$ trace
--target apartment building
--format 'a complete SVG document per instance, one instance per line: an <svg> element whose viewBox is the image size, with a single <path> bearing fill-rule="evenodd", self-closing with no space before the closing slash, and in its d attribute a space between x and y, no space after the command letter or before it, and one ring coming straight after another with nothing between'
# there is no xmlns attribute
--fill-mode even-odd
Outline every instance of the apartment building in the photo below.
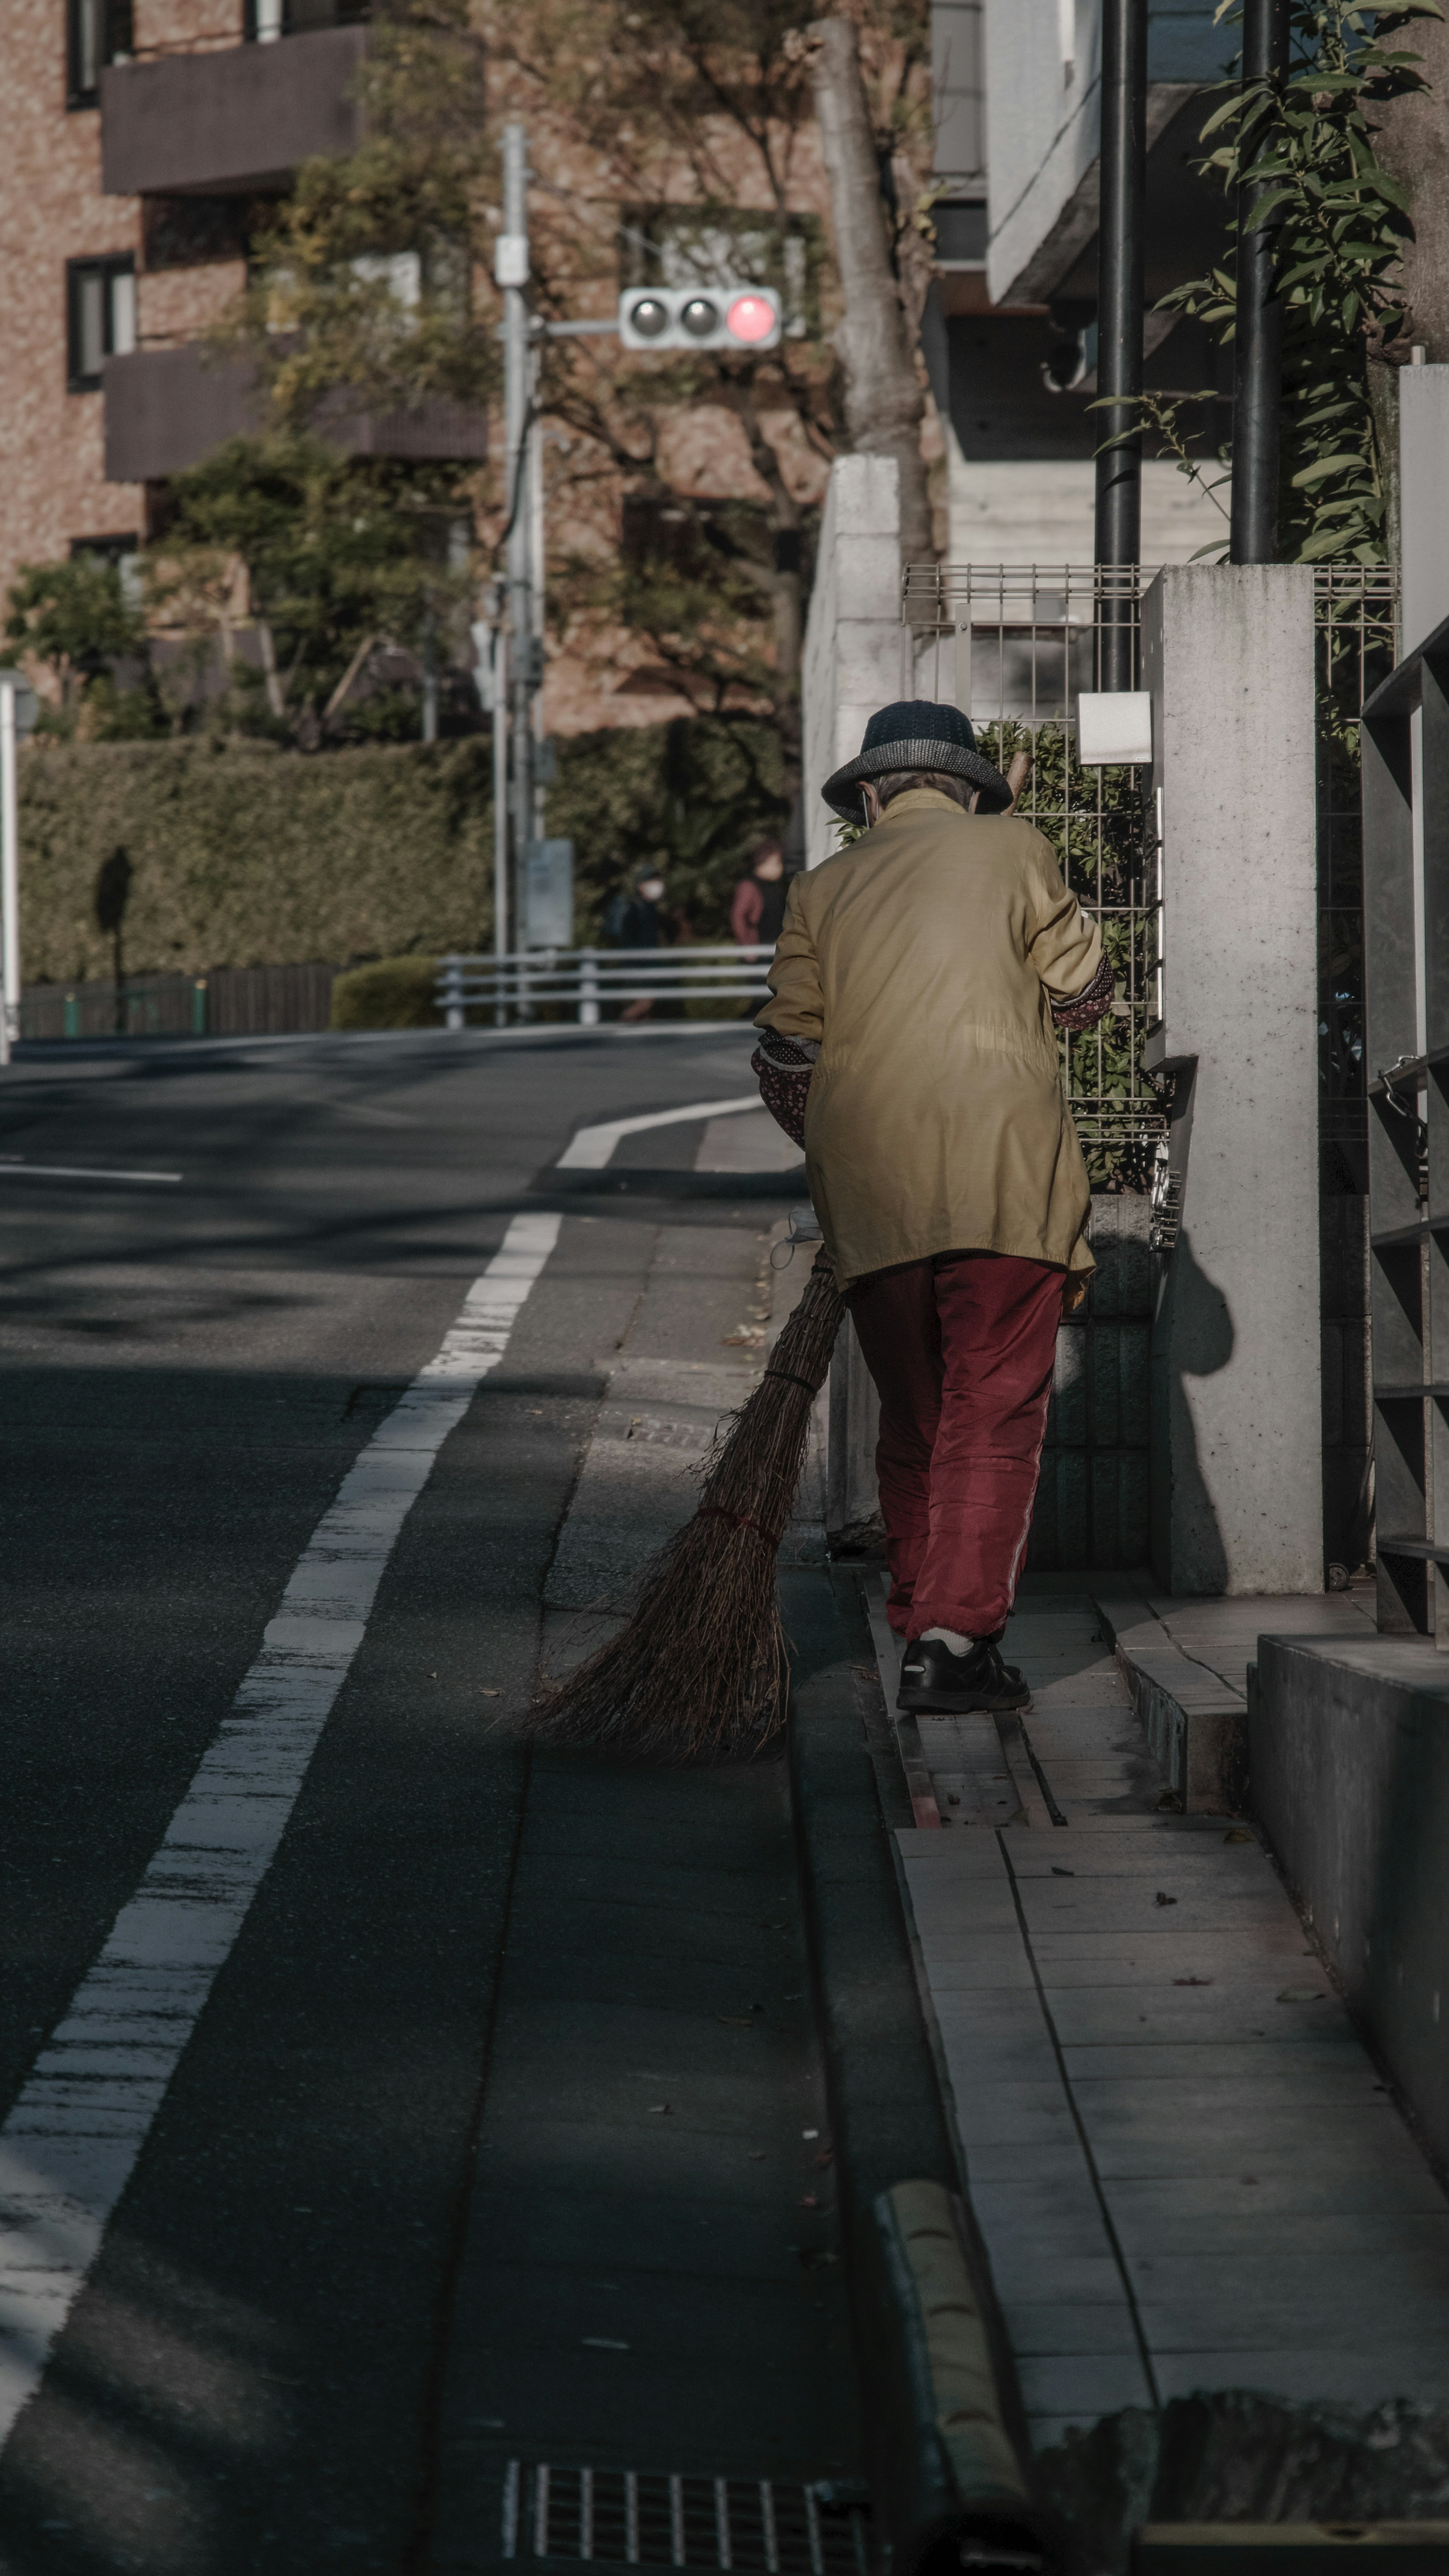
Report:
<svg viewBox="0 0 1449 2576"><path fill-rule="evenodd" d="M244 363L215 363L202 340L244 282L247 237L258 203L280 192L305 156L352 148L360 115L353 94L366 38L362 0L7 0L7 76L0 90L0 233L9 257L8 327L0 346L0 599L22 564L91 549L120 557L144 539L159 485L226 437L258 425L257 393ZM485 421L442 402L405 415L339 421L334 432L355 450L423 458L475 458L487 453Z"/></svg>
<svg viewBox="0 0 1449 2576"><path fill-rule="evenodd" d="M946 426L950 478L950 559L963 563L1089 563L1093 555L1096 325L1102 0L932 0L939 278L922 334L938 409ZM1210 87L1230 74L1240 32L1218 20L1213 0L1148 0L1146 386L1165 395L1216 391L1222 400L1190 409L1209 454L1228 438L1232 359L1198 326L1152 310L1169 289L1206 272L1222 255L1228 210L1221 192L1193 173ZM1143 470L1143 562L1182 562L1225 533L1225 515L1166 460L1151 459Z"/></svg>
<svg viewBox="0 0 1449 2576"><path fill-rule="evenodd" d="M241 287L254 215L310 154L348 151L360 131L355 85L366 42L367 0L7 0L8 75L0 95L0 233L9 253L8 329L0 346L0 599L23 563L90 549L120 556L145 539L167 478L261 417L246 364L218 359L203 337ZM1094 340L1101 0L933 0L937 270L923 338L949 465L949 555L956 561L1050 563L1091 558ZM1206 84L1226 70L1233 41L1208 0L1151 0L1149 297L1207 266L1221 244L1222 201L1189 173ZM613 669L551 664L550 727L657 721L689 703L620 639ZM405 415L329 418L329 432L358 451L418 458L476 460L488 452L485 420L438 401ZM748 498L756 487L739 421L705 403L671 431L672 475L694 493ZM1217 535L1219 514L1164 461L1146 471L1143 557L1182 561ZM1168 390L1201 388L1225 362L1194 326L1149 317L1149 380ZM796 227L822 223L827 199L817 154L807 150L792 195ZM798 495L813 497L820 459L801 452ZM577 174L566 138L542 139L571 183ZM622 492L613 544L637 539ZM741 184L742 223L759 187ZM638 252L639 221L619 233Z"/></svg>

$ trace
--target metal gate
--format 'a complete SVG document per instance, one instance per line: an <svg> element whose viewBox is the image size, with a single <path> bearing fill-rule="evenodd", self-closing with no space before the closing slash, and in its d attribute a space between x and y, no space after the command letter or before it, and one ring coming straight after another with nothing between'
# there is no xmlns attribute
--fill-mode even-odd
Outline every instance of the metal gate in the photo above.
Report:
<svg viewBox="0 0 1449 2576"><path fill-rule="evenodd" d="M1158 1142L1166 1136L1166 1105L1142 1067L1143 1040L1160 1013L1160 882L1150 776L1131 767L1082 768L1075 751L1075 698L1095 685L1096 637L1104 605L1136 622L1140 594L1155 575L1142 567L911 567L902 584L902 693L955 703L968 713L983 752L1003 769L1019 749L1030 749L1034 765L1018 809L1052 842L1066 884L1099 925L1117 985L1114 1008L1095 1030L1060 1038L1063 1078L1094 1189L1091 1236L1099 1267L1084 1306L1062 1325L1028 1568L1044 1570L1134 1566L1149 1559L1150 1194Z"/></svg>
<svg viewBox="0 0 1449 2576"><path fill-rule="evenodd" d="M983 749L1003 767L1018 747L1033 750L1033 774L1021 808L1053 844L1067 884L1097 920L1117 979L1117 1005L1096 1031L1061 1040L1063 1077L1094 1185L1093 1242L1101 1265L1085 1308L1063 1330L1029 1564L1043 1569L1142 1564L1148 1559L1148 1350L1153 1289L1151 1189L1165 1190L1166 1103L1142 1068L1143 1043L1160 1014L1161 914L1157 837L1147 774L1128 768L1083 769L1074 754L1074 698L1094 685L1095 639L1104 611L1135 620L1152 568L912 567L903 580L901 693L950 700L969 713ZM1350 1569L1373 1554L1367 1293L1367 1185L1359 720L1365 700L1393 666L1398 577L1388 565L1315 567L1319 957L1321 1302L1325 1556ZM1171 1240L1172 1210L1159 1205L1157 1239Z"/></svg>

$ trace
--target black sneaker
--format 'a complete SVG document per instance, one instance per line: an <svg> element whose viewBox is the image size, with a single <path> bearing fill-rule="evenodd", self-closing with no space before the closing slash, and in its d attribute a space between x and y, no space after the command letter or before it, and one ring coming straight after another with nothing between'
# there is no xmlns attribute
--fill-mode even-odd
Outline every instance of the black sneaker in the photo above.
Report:
<svg viewBox="0 0 1449 2576"><path fill-rule="evenodd" d="M917 1714L958 1714L1018 1710L1028 1705L1031 1692L1018 1670L1005 1664L994 1639L973 1640L966 1653L956 1653L941 1640L917 1640L907 1645L901 1669L897 1708Z"/></svg>

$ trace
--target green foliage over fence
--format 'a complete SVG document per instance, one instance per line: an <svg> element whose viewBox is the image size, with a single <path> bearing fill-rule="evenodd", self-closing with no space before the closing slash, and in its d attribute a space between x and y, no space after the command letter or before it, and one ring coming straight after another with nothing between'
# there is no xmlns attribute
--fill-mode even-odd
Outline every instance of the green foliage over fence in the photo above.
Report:
<svg viewBox="0 0 1449 2576"><path fill-rule="evenodd" d="M27 983L104 977L113 970L112 944L95 920L96 877L115 847L126 849L132 867L122 933L128 975L326 959L337 965L488 946L492 935L493 814L488 742L346 748L319 756L185 739L154 743L27 745L20 758L23 970ZM579 938L595 937L608 893L642 864L663 866L670 901L700 938L725 936L730 892L756 835L783 822L777 748L766 729L687 724L603 732L561 741L547 827L576 840Z"/></svg>
<svg viewBox="0 0 1449 2576"><path fill-rule="evenodd" d="M220 749L181 744L31 746L21 756L21 916L26 981L105 975L112 965L111 944L96 927L94 901L97 872L113 846L125 846L133 867L122 934L127 973L364 957L474 944L491 929L492 822L488 759L475 744L347 750L320 759L254 748Z"/></svg>

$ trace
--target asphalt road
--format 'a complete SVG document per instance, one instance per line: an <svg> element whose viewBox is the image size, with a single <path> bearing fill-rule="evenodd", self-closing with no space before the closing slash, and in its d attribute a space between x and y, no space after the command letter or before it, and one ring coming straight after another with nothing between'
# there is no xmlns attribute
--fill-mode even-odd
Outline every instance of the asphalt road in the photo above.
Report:
<svg viewBox="0 0 1449 2576"><path fill-rule="evenodd" d="M114 1050L21 1063L0 1079L0 1690L4 1708L0 1888L0 2246L45 2056L229 1715L313 1532L520 1217L560 1211L560 1233L479 1390L404 1521L269 1868L215 1967L79 2295L0 2459L0 2568L6 2576L198 2576L491 2566L500 2548L485 2488L518 2441L530 2457L785 2478L848 2472L854 2454L839 2290L801 2132L821 2119L781 1764L711 1785L531 1762L516 1727L535 1680L543 1584L604 1386L601 1364L627 1341L669 1228L721 1228L721 1271L780 1209L777 1178L695 1173L692 1123L630 1139L627 1172L552 1170L576 1127L748 1090L745 1032L602 1031ZM668 2171L638 2140L659 2051L671 2032L684 2114ZM748 2065L736 2031L755 2008L770 2025ZM121 2118L91 2067L90 2126Z"/></svg>

